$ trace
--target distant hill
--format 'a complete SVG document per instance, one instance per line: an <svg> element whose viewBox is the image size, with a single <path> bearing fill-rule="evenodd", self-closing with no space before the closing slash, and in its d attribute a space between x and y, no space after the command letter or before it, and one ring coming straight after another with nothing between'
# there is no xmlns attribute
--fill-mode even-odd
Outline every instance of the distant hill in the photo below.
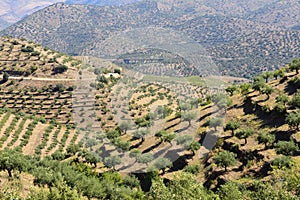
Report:
<svg viewBox="0 0 300 200"><path fill-rule="evenodd" d="M114 5L123 5L125 4L137 2L139 0L66 0L65 3L70 4L78 4L95 5L103 6Z"/></svg>
<svg viewBox="0 0 300 200"><path fill-rule="evenodd" d="M1 30L16 22L37 11L58 2L64 2L68 4L86 4L103 6L112 5L122 5L124 4L136 2L136 0L101 0L38 0L40 1L32 0L1 0L0 5L0 30Z"/></svg>
<svg viewBox="0 0 300 200"><path fill-rule="evenodd" d="M61 0L41 0L37 1L33 0L1 0L0 5L0 29L7 27L10 24L12 24L33 13L34 12L50 5L57 2L61 2Z"/></svg>
<svg viewBox="0 0 300 200"><path fill-rule="evenodd" d="M59 3L39 11L1 32L1 35L10 35L14 37L22 37L72 55L86 55L100 57L103 53L103 48L110 43L112 38L118 38L117 36L136 29L155 28L161 28L185 35L188 39L193 40L206 49L205 56L211 57L220 69L222 74L246 77L250 77L264 70L277 68L289 62L292 58L300 56L299 47L299 32L297 28L299 24L299 2L295 0L289 1L280 1L270 0L253 3L246 1L235 1L219 3L205 0L184 2L175 0L165 1L140 1L127 5L108 7L104 7L88 5L70 5ZM77 1L77 3L87 3L96 4L100 1ZM125 41L114 40L113 43L121 43ZM112 49L117 48L110 45Z"/></svg>

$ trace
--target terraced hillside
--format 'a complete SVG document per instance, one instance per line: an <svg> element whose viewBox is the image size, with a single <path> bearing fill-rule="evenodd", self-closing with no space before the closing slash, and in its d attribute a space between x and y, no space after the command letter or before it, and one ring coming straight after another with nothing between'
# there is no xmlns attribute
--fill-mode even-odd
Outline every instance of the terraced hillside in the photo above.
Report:
<svg viewBox="0 0 300 200"><path fill-rule="evenodd" d="M299 137L298 126L299 120L296 116L299 111L299 104L297 103L299 98L299 73L292 72L293 67L289 66L274 72L266 72L255 78L252 88L247 84L243 84L238 87L230 87L233 103L228 109L224 123L224 132L221 132L220 137L214 151L206 158L205 168L206 180L205 184L209 187L217 187L224 182L232 181L238 184L253 184L253 179L246 180L246 177L261 177L265 180L269 180L271 172L277 169L298 167L299 161ZM217 162L217 156L222 154L222 152L232 152L236 157L236 161L225 166L225 172L219 168L223 165Z"/></svg>
<svg viewBox="0 0 300 200"><path fill-rule="evenodd" d="M67 147L71 144L77 143L81 140L76 133L74 127L69 125L67 126L54 122L49 123L45 119L41 118L33 117L32 115L28 115L23 112L16 112L10 109L6 108L2 108L0 117L1 121L0 122L0 145L2 150L6 148L10 148L17 149L21 150L25 155L35 155L44 157L51 155L56 151L65 151Z"/></svg>
<svg viewBox="0 0 300 200"><path fill-rule="evenodd" d="M140 72L144 74L160 76L179 77L184 77L196 75L200 74L198 70L190 63L179 55L172 55L172 53L163 50L155 49L145 49L143 50L137 50L134 52L123 55L120 56L115 63L122 67Z"/></svg>
<svg viewBox="0 0 300 200"><path fill-rule="evenodd" d="M72 90L74 90L74 76L77 72L81 62L70 57L50 50L24 40L8 38L1 38L1 49L0 54L1 72L3 77L1 84L1 108L10 108L17 111L21 111L30 114L36 115L50 120L54 118L61 123L67 123L71 122L72 98Z"/></svg>
<svg viewBox="0 0 300 200"><path fill-rule="evenodd" d="M295 59L291 64L273 72L266 72L255 78L253 83L243 83L239 85L226 85L225 93L221 87L217 87L218 81L212 77L204 79L199 77L181 77L152 76L121 68L114 64L97 58L79 57L83 63L77 74L78 78L74 83L73 112L78 118L73 125L60 123L55 120L48 120L6 108L0 109L0 169L7 172L0 173L1 185L0 195L6 197L8 192L15 197L22 196L26 197L43 195L48 197L55 195L60 198L62 194L67 194L76 199L98 198L161 199L165 197L179 199L219 198L231 199L232 195L241 199L275 199L283 196L289 199L297 199L299 195L299 136L298 132L300 123L299 110L300 105L299 82L299 59ZM10 86L4 85L8 80L0 86L2 90ZM11 151L4 147L17 148ZM209 80L216 85L207 84ZM198 188L190 191L190 187ZM5 165L12 162L15 165Z"/></svg>
<svg viewBox="0 0 300 200"><path fill-rule="evenodd" d="M133 49L122 49L134 43L140 44L137 36L127 40L115 36L122 35L130 37L132 30L163 29L170 33L169 37L173 38L173 33L179 33L185 36L188 41L192 40L206 49L206 53L200 52L202 56L211 58L218 67L223 75L231 75L249 78L266 69L272 70L280 67L290 62L292 58L299 56L299 47L298 14L299 2L295 0L291 1L269 1L260 1L254 4L250 2L225 2L221 4L214 1L190 1L185 3L178 1L160 1L156 2L140 1L132 4L115 7L100 7L88 5L76 5L56 4L40 11L11 27L1 32L2 35L11 35L15 37L23 37L60 51L75 55L86 55L100 57L105 55L110 58L111 54L106 55L107 52L119 52L118 56L133 51L143 48L151 48L151 46L133 46ZM155 41L160 45L161 36L146 34L142 41ZM121 48L110 44L112 39L116 44L122 44ZM174 54L178 53L173 46ZM164 45L159 49L165 49Z"/></svg>

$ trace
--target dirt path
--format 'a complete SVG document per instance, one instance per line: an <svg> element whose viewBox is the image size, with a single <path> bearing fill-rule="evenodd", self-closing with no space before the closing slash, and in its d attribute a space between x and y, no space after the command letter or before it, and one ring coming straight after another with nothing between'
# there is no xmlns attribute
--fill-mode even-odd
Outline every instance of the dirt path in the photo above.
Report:
<svg viewBox="0 0 300 200"><path fill-rule="evenodd" d="M44 81L73 81L76 79L63 79L49 78L45 78L29 77L14 77L10 76L9 79L12 80L29 80Z"/></svg>
<svg viewBox="0 0 300 200"><path fill-rule="evenodd" d="M44 124L38 123L34 130L33 129L33 134L30 136L28 144L24 147L23 148L23 154L28 155L34 155L35 153L35 149L42 141L42 137L45 130L47 129L48 125L49 124Z"/></svg>

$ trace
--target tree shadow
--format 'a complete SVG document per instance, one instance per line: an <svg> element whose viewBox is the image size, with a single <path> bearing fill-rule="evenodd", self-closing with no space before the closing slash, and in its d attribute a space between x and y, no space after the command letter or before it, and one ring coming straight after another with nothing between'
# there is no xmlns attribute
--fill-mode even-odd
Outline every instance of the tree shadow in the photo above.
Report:
<svg viewBox="0 0 300 200"><path fill-rule="evenodd" d="M142 139L141 141L134 145L130 146L129 150L130 150L140 147L143 143Z"/></svg>
<svg viewBox="0 0 300 200"><path fill-rule="evenodd" d="M213 171L212 173L206 172L205 175L205 180L206 180L203 184L204 187L208 189L210 189L214 181L215 180L222 175L223 175L227 172L225 170L221 170L219 171Z"/></svg>
<svg viewBox="0 0 300 200"><path fill-rule="evenodd" d="M156 158L157 158L164 154L167 150L168 152L168 149L172 146L166 146L166 147L158 151L153 155L155 159Z"/></svg>
<svg viewBox="0 0 300 200"><path fill-rule="evenodd" d="M158 142L160 143L157 143L149 147L142 152L143 153L147 153L151 151L159 146L161 146L159 145L163 142Z"/></svg>
<svg viewBox="0 0 300 200"><path fill-rule="evenodd" d="M135 165L137 162L135 162L129 165L124 166L120 168L118 168L119 171L127 169Z"/></svg>
<svg viewBox="0 0 300 200"><path fill-rule="evenodd" d="M261 178L265 177L270 173L268 172L272 169L270 163L264 163L264 164L260 169L254 176L254 178Z"/></svg>
<svg viewBox="0 0 300 200"><path fill-rule="evenodd" d="M238 172L243 171L243 170L247 165L249 161L254 160L258 162L262 160L264 157L263 155L259 154L259 150L256 150L252 151L240 151L240 154L238 154L238 158L240 158L239 161L243 164L239 166L239 168L232 170Z"/></svg>
<svg viewBox="0 0 300 200"><path fill-rule="evenodd" d="M192 126L189 125L187 126L182 128L174 131L174 133L180 133L187 130Z"/></svg>
<svg viewBox="0 0 300 200"><path fill-rule="evenodd" d="M255 114L257 118L263 121L262 127L266 125L272 127L278 127L283 125L284 123L285 125L285 115L281 113L275 112L277 111L266 112L261 105L260 105L256 102L254 102L250 99L252 98L246 98L244 101L243 106L243 110L245 114L245 115L250 114Z"/></svg>
<svg viewBox="0 0 300 200"><path fill-rule="evenodd" d="M206 110L213 107L213 105L210 105L206 107L201 110Z"/></svg>
<svg viewBox="0 0 300 200"><path fill-rule="evenodd" d="M296 93L299 88L290 81L289 81L285 88L284 87L284 91L289 95L293 95L292 94Z"/></svg>
<svg viewBox="0 0 300 200"><path fill-rule="evenodd" d="M170 122L175 120L181 117L175 117L170 119L169 119L165 122Z"/></svg>
<svg viewBox="0 0 300 200"><path fill-rule="evenodd" d="M164 130L168 130L172 128L173 128L181 123L182 122L177 122L179 123L176 123L165 128L164 129Z"/></svg>
<svg viewBox="0 0 300 200"><path fill-rule="evenodd" d="M133 175L139 180L141 188L144 192L149 192L152 185L152 172L137 172L130 174Z"/></svg>
<svg viewBox="0 0 300 200"><path fill-rule="evenodd" d="M99 149L101 153L100 154L99 156L103 158L109 157L113 151L116 151L114 150L108 150L104 147L106 146L101 146Z"/></svg>
<svg viewBox="0 0 300 200"><path fill-rule="evenodd" d="M277 131L273 133L275 136L275 140L277 141L281 140L279 141L290 141L291 136L296 132L294 131Z"/></svg>
<svg viewBox="0 0 300 200"><path fill-rule="evenodd" d="M172 172L184 169L188 164L187 160L191 159L194 156L191 154L185 154L187 155L178 156L180 157L173 162L173 166L169 169L169 172ZM169 152L168 154L173 154L173 152Z"/></svg>

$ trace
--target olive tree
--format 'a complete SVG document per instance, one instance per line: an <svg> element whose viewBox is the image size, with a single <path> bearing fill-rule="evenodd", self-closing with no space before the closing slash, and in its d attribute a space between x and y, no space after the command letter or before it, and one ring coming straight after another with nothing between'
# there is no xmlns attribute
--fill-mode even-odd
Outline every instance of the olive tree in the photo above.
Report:
<svg viewBox="0 0 300 200"><path fill-rule="evenodd" d="M19 173L20 173L25 170L28 163L24 156L19 152L15 150L5 149L0 152L0 170L3 171L7 171L10 178L11 177L13 176L13 171L19 171Z"/></svg>
<svg viewBox="0 0 300 200"><path fill-rule="evenodd" d="M129 121L125 121L127 122L122 122L119 126L120 130L125 134L126 134L127 130L131 129L132 126Z"/></svg>
<svg viewBox="0 0 300 200"><path fill-rule="evenodd" d="M265 131L261 131L258 136L257 139L257 140L259 144L263 143L265 145L265 149L269 146L267 145L273 144L275 140L275 136L274 135L270 133Z"/></svg>
<svg viewBox="0 0 300 200"><path fill-rule="evenodd" d="M139 163L148 165L154 158L153 154L149 153L144 153L146 154L142 154L137 157L137 162Z"/></svg>
<svg viewBox="0 0 300 200"><path fill-rule="evenodd" d="M275 149L277 153L282 154L287 156L292 155L293 155L300 150L299 149L299 148L297 144L292 141L279 141L279 142L275 144Z"/></svg>
<svg viewBox="0 0 300 200"><path fill-rule="evenodd" d="M297 112L292 112L288 114L286 118L286 122L290 127L291 128L296 128L298 131L300 127L299 128L300 122L300 110L295 111Z"/></svg>
<svg viewBox="0 0 300 200"><path fill-rule="evenodd" d="M238 129L239 127L240 129L240 123L236 120L231 120L227 122L224 128L224 131L231 131L232 135L233 137L234 135L234 131Z"/></svg>
<svg viewBox="0 0 300 200"><path fill-rule="evenodd" d="M245 128L238 130L235 134L236 137L240 139L244 139L245 141L244 145L245 144L247 144L247 138L254 134L254 130L249 128Z"/></svg>
<svg viewBox="0 0 300 200"><path fill-rule="evenodd" d="M167 158L161 157L159 158L155 161L153 165L155 167L153 168L160 169L161 169L164 175L166 168L168 168L172 167L172 162Z"/></svg>
<svg viewBox="0 0 300 200"><path fill-rule="evenodd" d="M300 58L295 58L295 60L294 58L290 64L290 68L293 72L295 70L297 74L299 73L300 65Z"/></svg>
<svg viewBox="0 0 300 200"><path fill-rule="evenodd" d="M147 135L151 132L149 131L151 130L142 128L137 130L133 133L133 139L141 139L142 144L145 140L146 135Z"/></svg>
<svg viewBox="0 0 300 200"><path fill-rule="evenodd" d="M191 121L195 119L196 119L197 115L195 112L183 112L181 116L183 121L188 121L189 125L190 128L191 125Z"/></svg>
<svg viewBox="0 0 300 200"><path fill-rule="evenodd" d="M227 150L223 151L222 151L216 154L214 158L214 162L215 162L217 166L222 167L224 167L225 171L227 171L227 167L232 166L236 164L236 154L232 153L234 152L226 151Z"/></svg>
<svg viewBox="0 0 300 200"><path fill-rule="evenodd" d="M274 73L270 71L266 72L264 72L261 74L262 78L264 78L266 83L268 83L269 79L273 78L274 77Z"/></svg>
<svg viewBox="0 0 300 200"><path fill-rule="evenodd" d="M218 117L216 117L209 120L209 127L210 127L214 128L215 131L218 129L216 128L223 125L223 119Z"/></svg>
<svg viewBox="0 0 300 200"><path fill-rule="evenodd" d="M121 158L118 156L109 156L111 157L107 157L104 159L104 163L107 167L112 168L113 168L114 171L116 166L116 165L121 164Z"/></svg>

